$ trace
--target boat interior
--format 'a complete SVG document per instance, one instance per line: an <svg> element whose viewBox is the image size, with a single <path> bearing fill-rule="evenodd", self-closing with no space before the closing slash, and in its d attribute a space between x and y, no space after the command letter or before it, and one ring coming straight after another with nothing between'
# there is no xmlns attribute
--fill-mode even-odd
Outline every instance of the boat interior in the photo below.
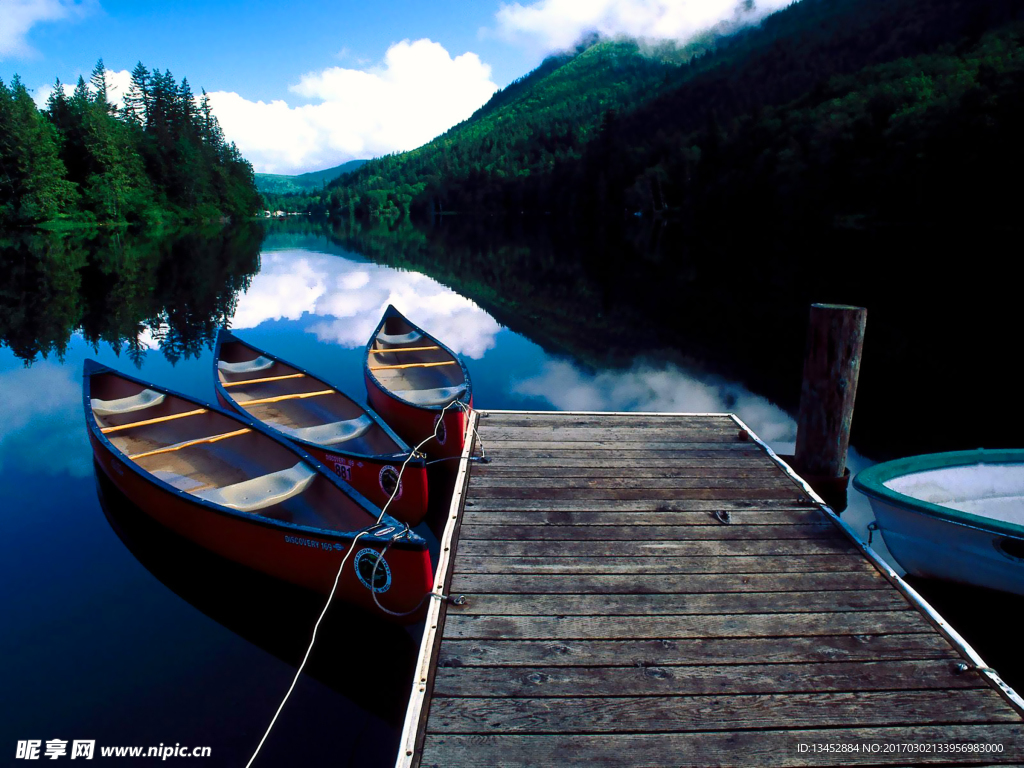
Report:
<svg viewBox="0 0 1024 768"><path fill-rule="evenodd" d="M980 464L950 467L907 474L885 481L884 485L892 490L913 498L987 518L1024 525L1024 463L1006 463L1002 464Z"/></svg>
<svg viewBox="0 0 1024 768"><path fill-rule="evenodd" d="M365 408L326 383L278 360L266 357L252 347L236 341L222 342L218 364L218 377L228 395L250 415L292 438L304 440L342 453L369 456L391 455L406 452L405 446L397 442L376 422L367 415Z"/></svg>
<svg viewBox="0 0 1024 768"><path fill-rule="evenodd" d="M420 332L400 317L388 317L368 349L369 369L383 387L400 398L418 406L431 407L443 406L464 395L468 387L463 369L457 359L434 341Z"/></svg>
<svg viewBox="0 0 1024 768"><path fill-rule="evenodd" d="M90 382L91 403L96 424L115 447L147 473L190 495L236 510L253 513L283 522L342 532L357 530L372 522L370 514L333 483L286 446L224 414L204 408L201 404L145 387L111 372L93 375Z"/></svg>

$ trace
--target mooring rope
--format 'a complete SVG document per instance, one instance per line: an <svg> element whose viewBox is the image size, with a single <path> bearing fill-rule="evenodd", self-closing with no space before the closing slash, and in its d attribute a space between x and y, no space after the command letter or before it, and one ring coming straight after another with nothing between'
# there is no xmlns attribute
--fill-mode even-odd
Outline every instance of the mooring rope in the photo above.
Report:
<svg viewBox="0 0 1024 768"><path fill-rule="evenodd" d="M435 425L433 433L414 447L401 465L395 487L377 519L373 525L357 533L342 560L337 571L331 591L315 624L307 650L286 693L253 754L247 763L245 768L251 768L263 745L268 737L305 667L315 643L317 631L332 602L346 563L353 552L360 537L371 532L380 525L388 508L399 492L401 479L410 460L420 455L420 448L432 439L436 439L445 414L453 405L459 406L469 419L471 410L467 405L458 400L454 400L443 408ZM377 607L387 614L398 617L409 615L419 610L425 601L431 598L448 600L448 596L430 591L426 593L412 610L403 613L392 611L382 606L378 600L373 586L376 578L377 568L392 544L398 539L409 536L411 532L409 527L406 523L402 532L392 536L376 559L369 583L371 595ZM474 426L474 435L479 439ZM481 454L484 448L481 442Z"/></svg>

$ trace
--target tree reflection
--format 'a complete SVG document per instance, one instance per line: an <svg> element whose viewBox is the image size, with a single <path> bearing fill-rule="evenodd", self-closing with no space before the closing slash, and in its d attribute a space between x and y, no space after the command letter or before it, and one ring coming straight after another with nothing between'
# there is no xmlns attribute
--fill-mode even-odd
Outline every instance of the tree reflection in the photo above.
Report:
<svg viewBox="0 0 1024 768"><path fill-rule="evenodd" d="M156 238L120 232L34 233L0 239L0 263L6 278L0 285L0 343L9 346L16 356L28 364L51 355L63 360L72 334L78 330L95 350L105 344L139 364L150 340L159 342L160 350L171 363L194 357L212 345L217 329L233 316L239 291L244 291L259 268L259 255L265 229L256 223L220 229L180 232Z"/></svg>

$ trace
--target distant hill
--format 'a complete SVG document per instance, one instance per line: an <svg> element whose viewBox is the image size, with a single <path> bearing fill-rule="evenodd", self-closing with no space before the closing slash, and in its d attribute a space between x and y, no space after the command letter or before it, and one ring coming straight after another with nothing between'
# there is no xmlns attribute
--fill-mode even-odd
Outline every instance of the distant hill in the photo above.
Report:
<svg viewBox="0 0 1024 768"><path fill-rule="evenodd" d="M258 191L265 194L286 194L307 192L318 189L325 183L329 183L344 175L355 171L368 161L364 159L350 161L335 167L294 176L262 173L255 173L255 183Z"/></svg>

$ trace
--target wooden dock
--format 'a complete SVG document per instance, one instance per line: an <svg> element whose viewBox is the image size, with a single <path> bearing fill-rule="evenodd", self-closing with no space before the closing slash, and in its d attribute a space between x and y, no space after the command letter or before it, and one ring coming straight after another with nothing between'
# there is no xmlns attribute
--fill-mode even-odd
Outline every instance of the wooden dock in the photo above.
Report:
<svg viewBox="0 0 1024 768"><path fill-rule="evenodd" d="M581 764L663 766L958 765L1024 764L1024 704L905 583L857 539L799 478L733 416L691 415L473 412L490 464L463 461L442 546L436 586L465 604L432 600L397 765L402 766L548 766Z"/></svg>

